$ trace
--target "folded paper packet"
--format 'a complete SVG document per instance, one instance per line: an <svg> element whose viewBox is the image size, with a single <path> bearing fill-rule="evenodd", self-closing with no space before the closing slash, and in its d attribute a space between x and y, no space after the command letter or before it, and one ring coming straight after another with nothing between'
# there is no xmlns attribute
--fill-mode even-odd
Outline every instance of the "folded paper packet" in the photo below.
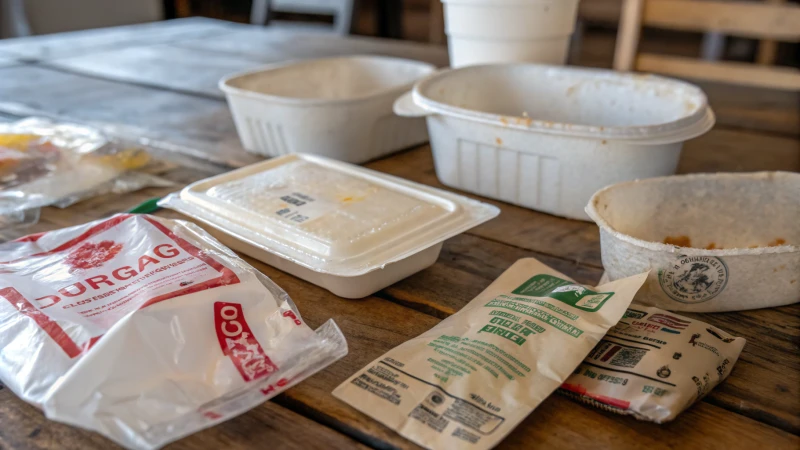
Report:
<svg viewBox="0 0 800 450"><path fill-rule="evenodd" d="M696 401L702 398L729 375L745 344L745 339L736 337L708 324L653 307L632 305L623 318L602 340L562 386L560 392L584 402L615 413L632 415L639 419L661 423L670 421Z"/></svg>
<svg viewBox="0 0 800 450"><path fill-rule="evenodd" d="M645 273L592 288L577 284L566 276L533 259L524 259L515 263L484 291L462 309L427 332L393 349L355 374L334 391L334 395L418 444L431 449L488 449L497 444L534 409L563 383L609 329L618 322L647 277Z"/></svg>

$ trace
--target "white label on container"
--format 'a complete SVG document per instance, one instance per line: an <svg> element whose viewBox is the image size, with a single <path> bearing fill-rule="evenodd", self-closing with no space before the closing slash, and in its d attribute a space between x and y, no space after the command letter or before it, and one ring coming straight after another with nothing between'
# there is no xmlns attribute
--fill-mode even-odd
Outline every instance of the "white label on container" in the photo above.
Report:
<svg viewBox="0 0 800 450"><path fill-rule="evenodd" d="M295 190L288 190L277 194L281 204L274 213L277 216L288 222L296 224L300 224L312 221L326 214L334 209L336 205L330 201Z"/></svg>

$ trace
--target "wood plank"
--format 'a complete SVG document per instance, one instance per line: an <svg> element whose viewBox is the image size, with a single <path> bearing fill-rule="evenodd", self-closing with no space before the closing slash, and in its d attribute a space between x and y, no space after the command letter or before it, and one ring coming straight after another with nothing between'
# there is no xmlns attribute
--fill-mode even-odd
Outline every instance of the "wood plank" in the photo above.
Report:
<svg viewBox="0 0 800 450"><path fill-rule="evenodd" d="M445 30L444 7L443 3L436 1L431 1L429 7L428 22L428 42L435 44L445 44L447 39Z"/></svg>
<svg viewBox="0 0 800 450"><path fill-rule="evenodd" d="M366 449L361 444L336 431L315 422L273 402L266 402L247 414L238 416L215 427L198 432L165 447L172 450L189 450L213 448L240 449L261 447L264 442L269 442L271 448L292 449ZM41 411L17 398L11 391L0 385L0 420L4 425L0 431L0 448L11 450L44 450L69 448L89 450L122 449L111 441L96 433L59 423L47 420Z"/></svg>
<svg viewBox="0 0 800 450"><path fill-rule="evenodd" d="M644 0L624 0L621 13L613 64L614 69L620 71L630 71L635 69L636 55L638 49L640 36L642 25L642 17L644 6Z"/></svg>
<svg viewBox="0 0 800 450"><path fill-rule="evenodd" d="M766 39L759 40L759 45L756 57L756 63L762 65L770 65L775 63L775 59L777 55L778 45L777 41ZM765 0L765 4L778 5L782 5L786 3L786 0Z"/></svg>
<svg viewBox="0 0 800 450"><path fill-rule="evenodd" d="M212 39L189 39L174 43L175 47L198 50L208 52L217 52L228 55L237 55L267 63L285 60L294 58L290 50L287 54L286 47L298 35L280 27L249 27L242 29L237 29L216 36Z"/></svg>
<svg viewBox="0 0 800 450"><path fill-rule="evenodd" d="M212 39L204 39L186 40L176 44L177 46L202 50L211 50L225 53L236 54L272 61L276 53L282 55L281 60L363 54L383 55L424 61L440 67L448 65L447 47L403 41L359 36L342 37L315 33L300 33L287 30L272 30L255 27L249 27L216 36Z"/></svg>
<svg viewBox="0 0 800 450"><path fill-rule="evenodd" d="M795 92L800 90L800 70L791 67L775 66L766 67L747 63L729 62L711 62L682 57L658 55L643 53L638 55L635 66L639 71L660 73L687 78L693 78L773 89L782 89Z"/></svg>
<svg viewBox="0 0 800 450"><path fill-rule="evenodd" d="M29 60L35 61L75 55L82 55L93 52L136 46L173 42L184 39L207 38L236 28L242 25L217 20L202 18L186 18L167 21L97 29L2 40L0 44L0 52L7 53Z"/></svg>
<svg viewBox="0 0 800 450"><path fill-rule="evenodd" d="M131 47L91 53L83 55L49 60L46 65L58 70L63 69L76 73L89 75L105 79L120 81L223 99L224 95L217 85L221 78L232 73L244 71L260 66L264 62L240 56L206 52L201 50L180 48L169 45L155 45L143 47Z"/></svg>
<svg viewBox="0 0 800 450"><path fill-rule="evenodd" d="M705 135L695 139L687 143L682 153L678 168L678 173L713 172L739 172L769 170L783 170L800 172L800 139L793 139L738 130L717 128Z"/></svg>
<svg viewBox="0 0 800 450"><path fill-rule="evenodd" d="M621 16L623 0L582 0L579 5L579 17L584 20L591 23L600 23L606 25L617 25Z"/></svg>
<svg viewBox="0 0 800 450"><path fill-rule="evenodd" d="M691 80L702 88L708 97L710 104L717 115L717 125L782 134L796 140L800 135L800 92L789 92L780 90L734 85L697 80Z"/></svg>
<svg viewBox="0 0 800 450"><path fill-rule="evenodd" d="M0 56L0 68L15 65L19 65L20 63L19 61L14 58L1 55Z"/></svg>
<svg viewBox="0 0 800 450"><path fill-rule="evenodd" d="M795 42L800 41L800 7L793 5L774 5L761 2L723 1L705 0L700 2L692 0L647 0L642 20L645 25L672 29L692 31L716 31L731 35L755 38L771 38L777 40Z"/></svg>
<svg viewBox="0 0 800 450"><path fill-rule="evenodd" d="M220 79L229 74L255 68L267 63L312 57L327 57L360 54L374 54L419 59L440 63L446 60L446 54L442 48L383 40L344 38L326 35L266 32L261 28L255 28L222 34L211 39L188 41L176 46L169 44L98 51L82 55L48 60L46 66L96 77L223 99L225 95L216 87Z"/></svg>
<svg viewBox="0 0 800 450"><path fill-rule="evenodd" d="M0 69L0 98L13 100L38 110L100 125L124 126L128 134L135 135L138 129L139 135L152 139L164 141L183 147L177 150L194 152L209 160L232 166L242 166L262 159L245 152L242 148L227 106L222 100L204 98L59 72L38 66L18 66ZM0 109L8 109L9 105L0 105Z"/></svg>

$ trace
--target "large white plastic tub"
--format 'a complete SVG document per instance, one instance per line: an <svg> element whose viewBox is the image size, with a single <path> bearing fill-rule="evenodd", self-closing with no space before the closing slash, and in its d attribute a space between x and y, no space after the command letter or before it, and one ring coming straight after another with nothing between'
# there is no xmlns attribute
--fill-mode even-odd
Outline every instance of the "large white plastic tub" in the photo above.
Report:
<svg viewBox="0 0 800 450"><path fill-rule="evenodd" d="M223 78L219 85L226 95L242 145L249 151L266 156L274 156L300 152L320 155L348 162L359 163L380 157L395 151L425 142L428 138L423 121L395 116L392 112L392 104L399 95L409 89L415 81L434 71L434 66L417 61L376 56L356 56L290 62L267 66L256 70Z"/></svg>
<svg viewBox="0 0 800 450"><path fill-rule="evenodd" d="M574 31L579 0L442 0L444 5L445 21L451 67L455 68L469 65L504 62L531 62L553 64L565 64L571 36Z"/></svg>
<svg viewBox="0 0 800 450"><path fill-rule="evenodd" d="M586 210L600 227L602 261L609 280L615 280L650 270L648 280L636 295L636 301L674 311L709 312L743 310L785 305L800 301L800 174L785 172L762 172L741 174L698 174L657 178L621 183L596 192ZM663 243L669 237L673 243L678 237L682 246Z"/></svg>
<svg viewBox="0 0 800 450"><path fill-rule="evenodd" d="M208 225L209 231L230 247L346 298L363 298L436 262L444 240L495 217L500 212L497 208L468 198L348 164L309 155L298 154L280 157L195 183L163 200L160 205L175 209Z"/></svg>
<svg viewBox="0 0 800 450"><path fill-rule="evenodd" d="M584 207L594 192L605 186L622 181L674 174L684 141L703 134L713 126L715 119L703 91L690 84L660 77L624 74L606 70L582 69L526 64L475 66L439 72L419 81L411 92L398 99L394 106L396 114L414 117L426 116L437 176L445 185L559 216L588 220Z"/></svg>

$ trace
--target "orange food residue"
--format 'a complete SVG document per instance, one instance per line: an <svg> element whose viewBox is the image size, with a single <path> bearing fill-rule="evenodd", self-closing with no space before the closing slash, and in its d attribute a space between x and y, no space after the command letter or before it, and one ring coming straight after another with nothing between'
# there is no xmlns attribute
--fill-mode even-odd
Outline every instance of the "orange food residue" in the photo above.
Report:
<svg viewBox="0 0 800 450"><path fill-rule="evenodd" d="M344 197L338 197L338 200L343 203L351 203L363 201L366 197L364 196L348 196Z"/></svg>
<svg viewBox="0 0 800 450"><path fill-rule="evenodd" d="M786 242L786 240L781 238L776 238L771 242L767 244L768 247L779 246L784 245Z"/></svg>
<svg viewBox="0 0 800 450"><path fill-rule="evenodd" d="M496 139L496 143L499 145L502 145L503 142L501 138L497 137Z"/></svg>
<svg viewBox="0 0 800 450"><path fill-rule="evenodd" d="M673 245L681 247L691 247L691 241L689 237L684 235L679 236L669 236L664 239L663 243L670 245Z"/></svg>

